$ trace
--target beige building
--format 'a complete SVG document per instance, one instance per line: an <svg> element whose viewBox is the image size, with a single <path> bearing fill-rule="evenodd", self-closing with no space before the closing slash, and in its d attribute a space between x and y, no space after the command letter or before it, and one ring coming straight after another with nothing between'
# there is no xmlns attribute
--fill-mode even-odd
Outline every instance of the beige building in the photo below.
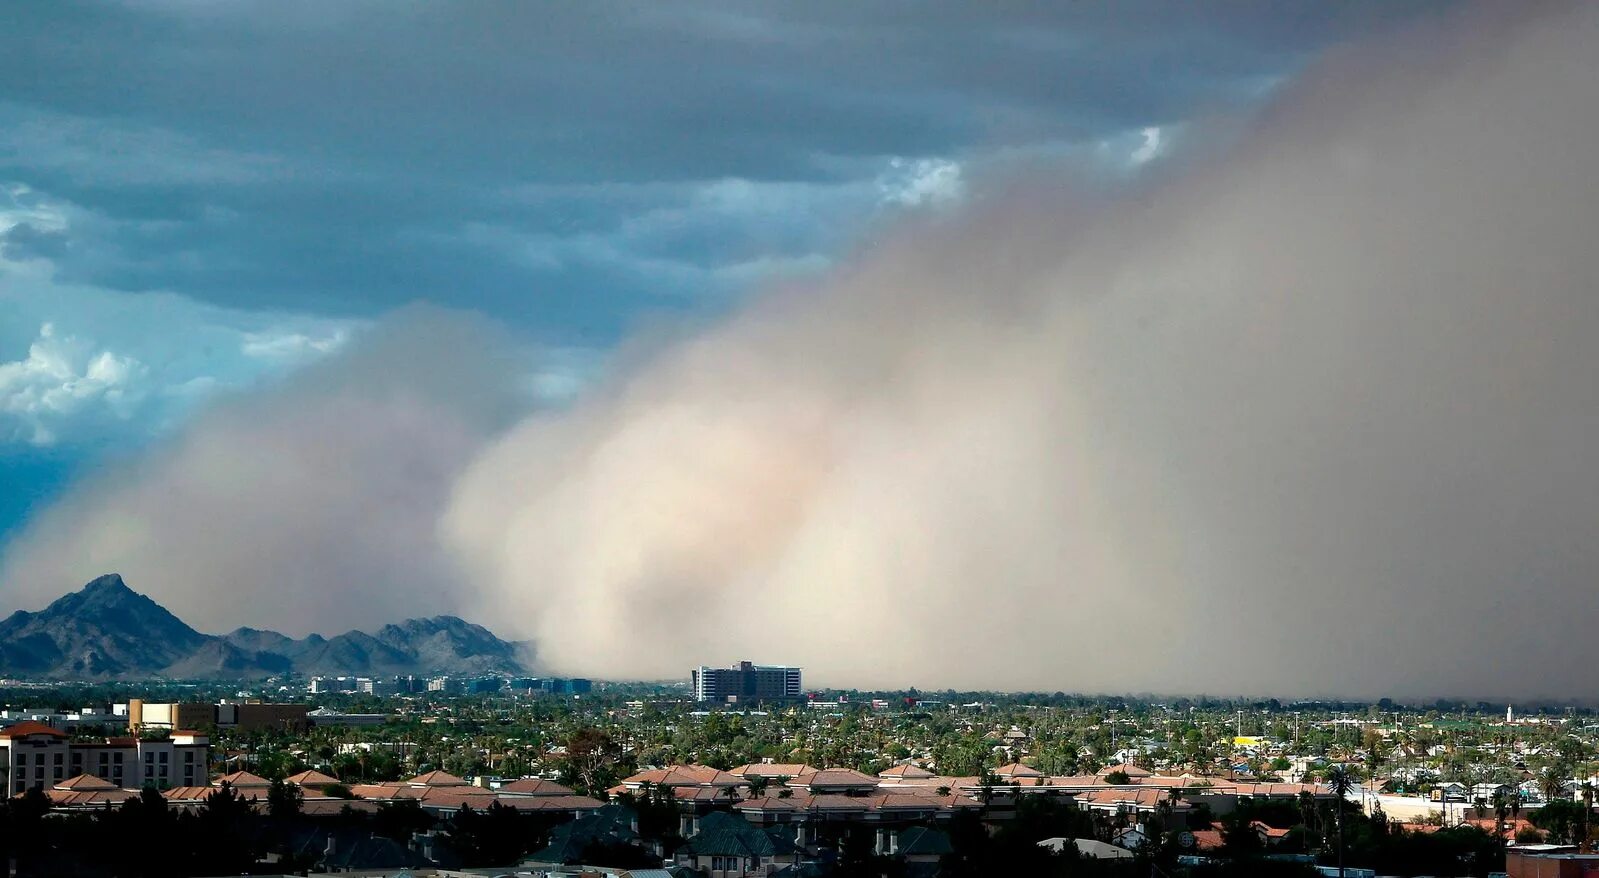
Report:
<svg viewBox="0 0 1599 878"><path fill-rule="evenodd" d="M158 788L205 785L208 780L209 742L207 736L191 730L176 730L163 740L142 740L136 737L110 738L98 741L71 741L66 733L40 723L24 722L0 731L0 767L5 779L5 796L13 796L35 787L47 790L80 775L91 775L119 788L138 789L148 785Z"/></svg>

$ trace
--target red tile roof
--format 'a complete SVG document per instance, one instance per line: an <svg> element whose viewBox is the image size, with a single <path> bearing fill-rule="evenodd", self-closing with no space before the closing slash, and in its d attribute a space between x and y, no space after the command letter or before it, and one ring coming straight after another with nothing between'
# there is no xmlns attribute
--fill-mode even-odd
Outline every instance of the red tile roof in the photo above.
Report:
<svg viewBox="0 0 1599 878"><path fill-rule="evenodd" d="M876 787L879 782L877 778L852 769L842 768L828 768L792 778L787 782L789 786L814 788L849 788Z"/></svg>
<svg viewBox="0 0 1599 878"><path fill-rule="evenodd" d="M446 787L461 786L470 786L465 780L459 777L440 770L433 770L409 779L405 783L414 786Z"/></svg>
<svg viewBox="0 0 1599 878"><path fill-rule="evenodd" d="M271 786L271 782L262 777L246 771L238 771L221 777L213 782L213 786L221 786L224 782L236 789L266 788Z"/></svg>
<svg viewBox="0 0 1599 878"><path fill-rule="evenodd" d="M308 770L285 778L286 782L303 787L323 787L340 783L337 778L331 776L315 770Z"/></svg>
<svg viewBox="0 0 1599 878"><path fill-rule="evenodd" d="M113 790L118 789L115 785L108 781L90 774L81 774L74 777L61 781L54 786L54 790L84 792Z"/></svg>
<svg viewBox="0 0 1599 878"><path fill-rule="evenodd" d="M907 764L892 767L877 774L881 778L922 779L935 777L934 773L917 765Z"/></svg>
<svg viewBox="0 0 1599 878"><path fill-rule="evenodd" d="M573 790L558 783L540 778L524 778L502 784L496 792L516 794L526 796L568 796L573 794Z"/></svg>
<svg viewBox="0 0 1599 878"><path fill-rule="evenodd" d="M791 778L814 772L818 769L803 763L753 763L732 768L729 773L736 776L748 778L752 777L773 778Z"/></svg>
<svg viewBox="0 0 1599 878"><path fill-rule="evenodd" d="M674 786L740 786L748 784L743 778L704 765L676 765L663 768L643 771L623 780L621 786L635 789L646 784Z"/></svg>
<svg viewBox="0 0 1599 878"><path fill-rule="evenodd" d="M64 738L68 737L67 733L40 722L30 720L20 722L0 731L0 738L16 738L34 735L45 735L57 738Z"/></svg>

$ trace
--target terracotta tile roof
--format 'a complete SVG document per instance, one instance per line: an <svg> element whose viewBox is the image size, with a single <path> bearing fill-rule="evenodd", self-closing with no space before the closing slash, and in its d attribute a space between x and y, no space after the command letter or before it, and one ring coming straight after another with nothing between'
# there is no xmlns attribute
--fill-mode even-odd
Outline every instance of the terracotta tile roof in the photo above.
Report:
<svg viewBox="0 0 1599 878"><path fill-rule="evenodd" d="M303 801L301 812L304 816L312 817L335 816L341 814L346 806L353 811L365 813L377 813L379 803L370 801L329 798L314 798Z"/></svg>
<svg viewBox="0 0 1599 878"><path fill-rule="evenodd" d="M748 778L752 777L771 778L792 778L805 774L814 773L817 769L804 763L753 763L732 768L729 773L736 776Z"/></svg>
<svg viewBox="0 0 1599 878"><path fill-rule="evenodd" d="M670 789L675 800L686 801L701 801L706 802L731 801L736 798L736 789L731 787L691 787L677 786Z"/></svg>
<svg viewBox="0 0 1599 878"><path fill-rule="evenodd" d="M786 784L793 787L820 788L852 788L875 787L880 783L877 778L852 769L842 768L828 768L792 778Z"/></svg>
<svg viewBox="0 0 1599 878"><path fill-rule="evenodd" d="M323 787L340 783L339 779L315 770L309 770L293 775L285 779L287 783L305 787Z"/></svg>
<svg viewBox="0 0 1599 878"><path fill-rule="evenodd" d="M57 738L64 738L68 737L67 733L40 722L30 720L17 723L0 731L0 738L16 738L34 735L45 735Z"/></svg>
<svg viewBox="0 0 1599 878"><path fill-rule="evenodd" d="M770 795L748 799L733 806L735 811L773 811L790 812L808 810L810 797L802 794L798 794L793 796L785 797Z"/></svg>
<svg viewBox="0 0 1599 878"><path fill-rule="evenodd" d="M874 812L919 812L931 810L981 809L982 804L968 797L955 795L941 796L918 793L896 792L866 796L850 796L829 794L813 795L799 793L786 797L770 795L747 800L734 805L734 811L771 812L823 812L827 813Z"/></svg>
<svg viewBox="0 0 1599 878"><path fill-rule="evenodd" d="M198 801L215 792L217 788L209 786L191 786L189 787L175 787L162 791L162 796L170 802Z"/></svg>
<svg viewBox="0 0 1599 878"><path fill-rule="evenodd" d="M1093 775L1070 775L1066 776L1044 776L1044 786L1067 788L1078 788L1082 789L1099 788L1106 786L1105 782L1101 777Z"/></svg>
<svg viewBox="0 0 1599 878"><path fill-rule="evenodd" d="M892 767L878 773L878 778L919 779L923 779L935 777L934 773L914 764L906 764Z"/></svg>
<svg viewBox="0 0 1599 878"><path fill-rule="evenodd" d="M995 769L992 773L999 777L1006 779L1029 778L1035 778L1044 776L1042 772L1020 763L1012 763Z"/></svg>
<svg viewBox="0 0 1599 878"><path fill-rule="evenodd" d="M114 787L107 790L69 790L53 789L44 791L53 808L102 808L107 805L118 805L128 800L140 796L138 791L118 789Z"/></svg>
<svg viewBox="0 0 1599 878"><path fill-rule="evenodd" d="M622 780L621 787L636 788L646 784L674 786L739 786L747 783L744 779L707 766L697 765L676 765L663 768L644 771Z"/></svg>
<svg viewBox="0 0 1599 878"><path fill-rule="evenodd" d="M604 806L603 802L592 797L577 795L544 795L540 796L510 796L496 799L501 805L521 811L594 811Z"/></svg>
<svg viewBox="0 0 1599 878"><path fill-rule="evenodd" d="M952 789L969 784L974 786L978 784L979 778L946 776L931 774L924 776L907 774L899 777L884 777L879 780L879 787L895 789L913 787L920 787L931 789L941 786L948 786Z"/></svg>
<svg viewBox="0 0 1599 878"><path fill-rule="evenodd" d="M90 774L81 774L55 784L54 789L62 791L73 791L84 792L116 790L117 786L106 780Z"/></svg>
<svg viewBox="0 0 1599 878"><path fill-rule="evenodd" d="M221 777L213 782L213 787L226 783L237 789L266 788L271 786L271 782L255 774L245 771L238 771Z"/></svg>
<svg viewBox="0 0 1599 878"><path fill-rule="evenodd" d="M1157 786L1172 789L1205 790L1221 793L1229 793L1235 789L1237 784L1224 778L1185 774L1180 776L1151 776L1140 780L1142 784L1148 786Z"/></svg>
<svg viewBox="0 0 1599 878"><path fill-rule="evenodd" d="M409 787L401 783L389 782L387 783L376 783L356 784L351 786L351 793L364 799L374 799L379 800L414 797L418 792L418 788Z"/></svg>
<svg viewBox="0 0 1599 878"><path fill-rule="evenodd" d="M1171 797L1168 791L1161 789L1148 789L1109 788L1082 793L1077 798L1078 802L1090 805L1130 805L1140 808L1152 808L1160 802L1168 801Z"/></svg>
<svg viewBox="0 0 1599 878"><path fill-rule="evenodd" d="M1232 785L1237 795L1244 796L1279 797L1296 797L1302 793L1309 793L1314 796L1325 797L1333 795L1327 785L1284 783L1237 783Z"/></svg>
<svg viewBox="0 0 1599 878"><path fill-rule="evenodd" d="M558 783L540 778L523 778L503 784L496 790L501 793L508 793L529 796L568 796L573 794L573 790Z"/></svg>
<svg viewBox="0 0 1599 878"><path fill-rule="evenodd" d="M440 770L433 770L409 779L404 783L414 786L446 787L461 786L470 786L465 780L459 777Z"/></svg>
<svg viewBox="0 0 1599 878"><path fill-rule="evenodd" d="M1259 820L1253 820L1250 825L1253 829L1269 838L1276 839L1284 838L1288 835L1290 830L1273 827Z"/></svg>

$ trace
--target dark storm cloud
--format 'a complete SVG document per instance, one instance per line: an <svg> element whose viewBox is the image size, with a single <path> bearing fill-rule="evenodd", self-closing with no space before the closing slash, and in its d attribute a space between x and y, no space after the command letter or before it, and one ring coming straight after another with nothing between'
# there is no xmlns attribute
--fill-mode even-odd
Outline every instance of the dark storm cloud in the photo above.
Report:
<svg viewBox="0 0 1599 878"><path fill-rule="evenodd" d="M139 3L28 2L9 6L0 44L0 178L20 181L83 210L69 235L80 245L55 254L62 278L120 290L167 289L229 305L365 314L418 298L476 307L573 339L610 340L634 313L736 288L726 269L738 259L822 260L837 250L848 226L870 211L850 200L890 156L967 156L992 147L1089 140L1178 119L1198 105L1246 101L1316 48L1402 17L1387 4L883 4ZM790 224L765 224L766 238L715 212L594 246L546 253L549 242L609 236L637 212L688 207L696 186L728 178L807 185L813 193ZM561 189L565 194L507 200L506 192Z"/></svg>

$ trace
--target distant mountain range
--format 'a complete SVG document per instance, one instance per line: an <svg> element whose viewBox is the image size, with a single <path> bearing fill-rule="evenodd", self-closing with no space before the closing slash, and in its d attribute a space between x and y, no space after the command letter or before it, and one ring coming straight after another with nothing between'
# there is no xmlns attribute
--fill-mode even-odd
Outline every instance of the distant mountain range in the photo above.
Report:
<svg viewBox="0 0 1599 878"><path fill-rule="evenodd" d="M272 631L242 628L222 636L199 633L150 598L131 590L119 575L109 574L91 581L80 591L63 596L39 612L18 611L0 623L0 677L95 680L162 677L172 679L243 679L289 673L370 675L527 673L522 654L531 652L529 645L503 641L484 628L452 616L411 619L370 632L352 631L329 638L314 634L300 640Z"/></svg>

